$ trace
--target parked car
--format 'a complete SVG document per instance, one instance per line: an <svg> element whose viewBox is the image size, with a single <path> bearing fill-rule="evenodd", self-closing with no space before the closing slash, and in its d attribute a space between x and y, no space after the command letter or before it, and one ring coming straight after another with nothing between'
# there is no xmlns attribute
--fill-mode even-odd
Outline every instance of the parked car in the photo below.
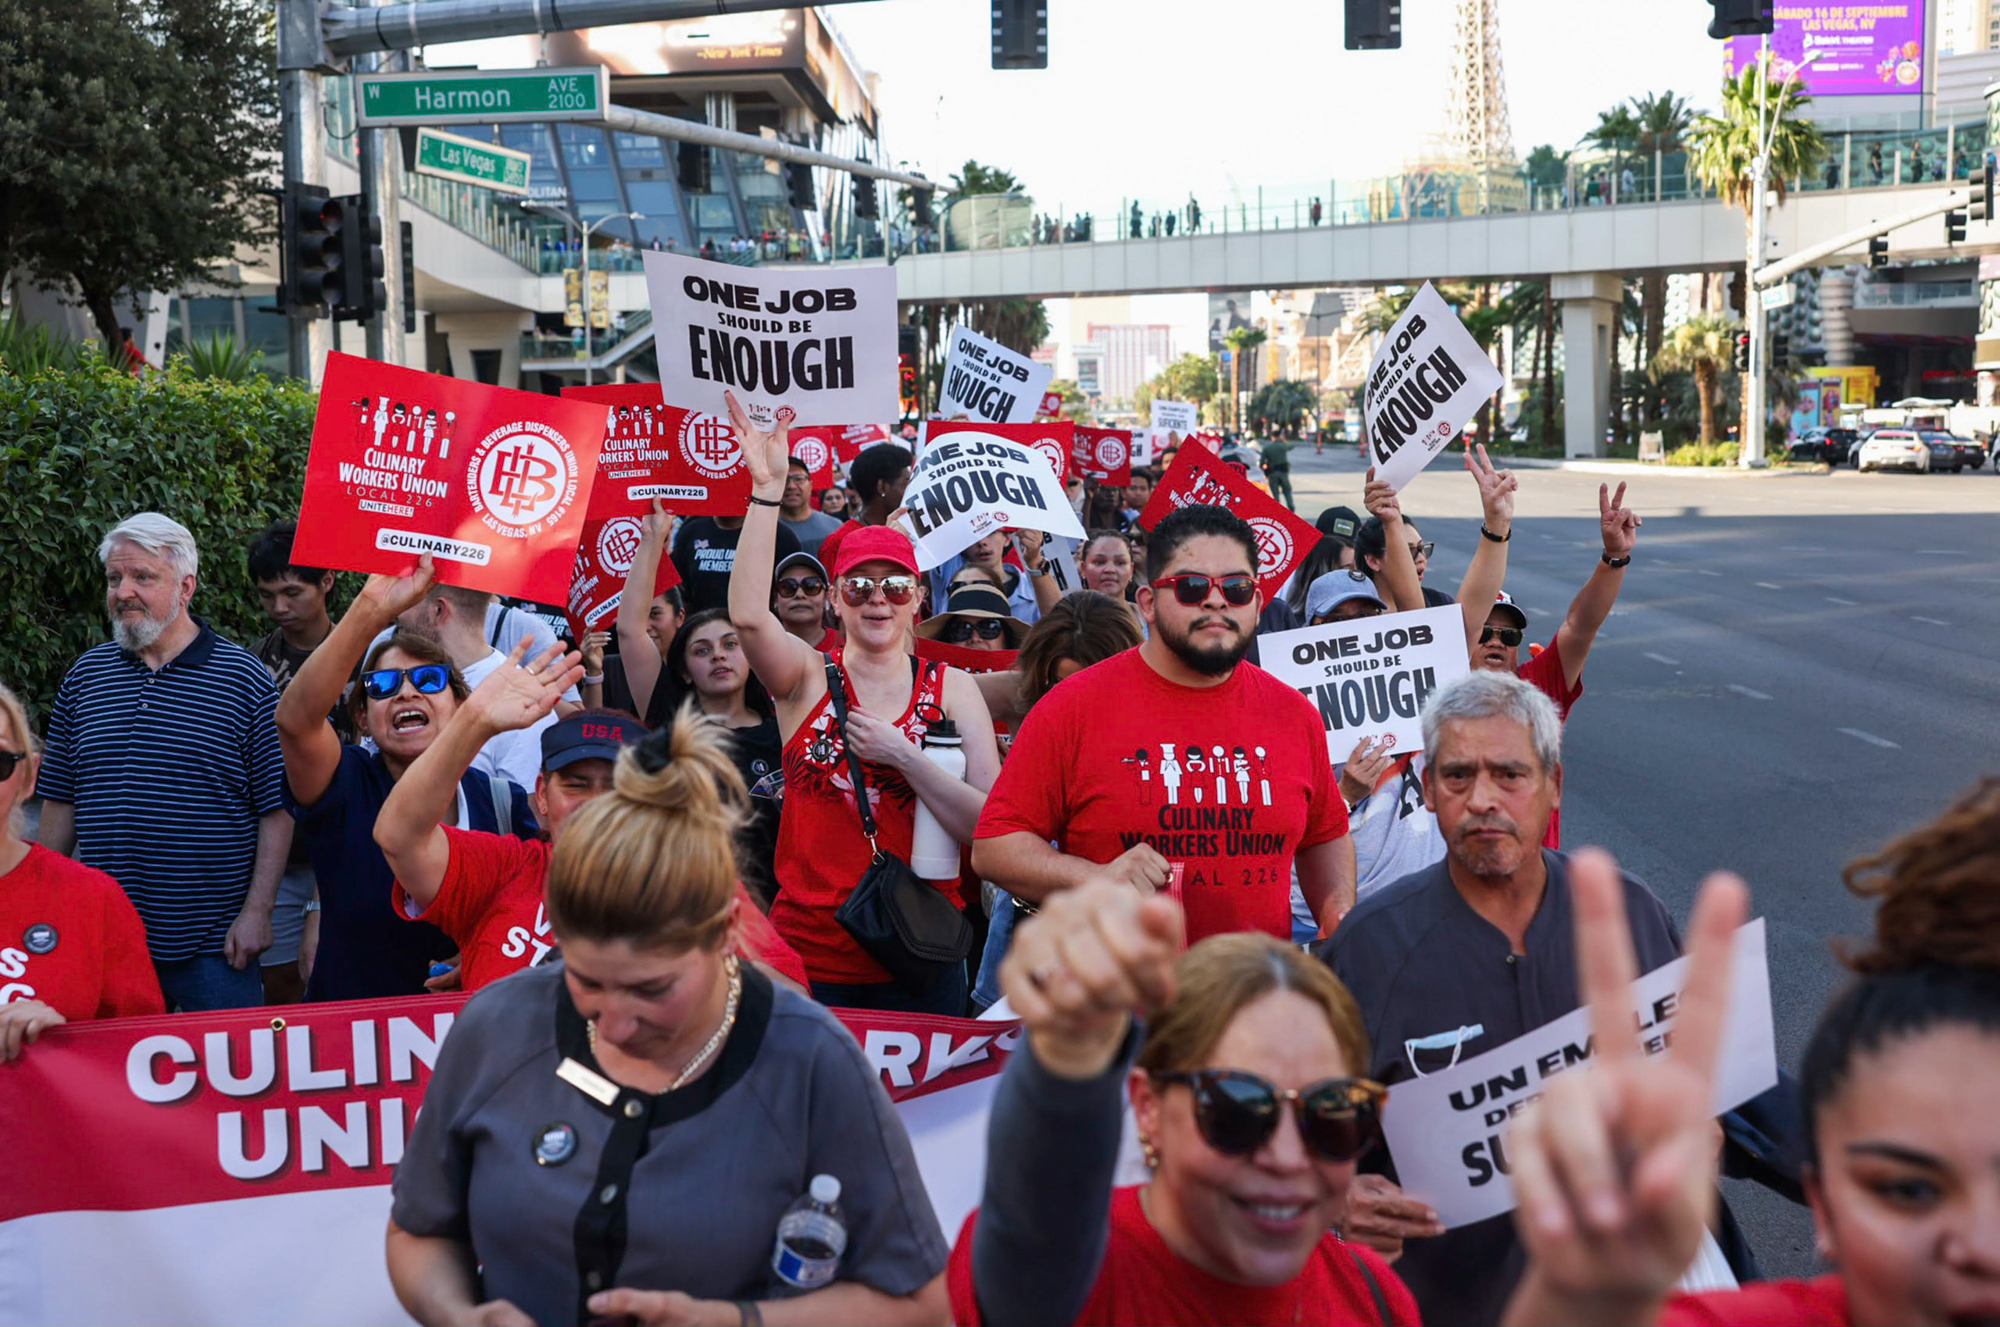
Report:
<svg viewBox="0 0 2000 1327"><path fill-rule="evenodd" d="M1969 464L1976 466L1983 464L1984 455L1971 440L1940 430L1920 430L1920 436L1932 452L1932 471L1949 470L1955 474Z"/></svg>
<svg viewBox="0 0 2000 1327"><path fill-rule="evenodd" d="M1788 444L1787 459L1795 461L1823 461L1836 466L1848 463L1850 453L1860 437L1855 429L1816 427L1805 430Z"/></svg>
<svg viewBox="0 0 2000 1327"><path fill-rule="evenodd" d="M1933 468L1934 452L1915 430L1903 428L1882 428L1871 433L1857 451L1857 468L1862 471L1891 468L1928 472Z"/></svg>

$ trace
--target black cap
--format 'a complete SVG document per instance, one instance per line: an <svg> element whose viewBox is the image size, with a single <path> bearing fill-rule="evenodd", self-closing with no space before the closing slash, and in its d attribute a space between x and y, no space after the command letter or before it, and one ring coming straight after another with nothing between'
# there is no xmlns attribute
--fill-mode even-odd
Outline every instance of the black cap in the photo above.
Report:
<svg viewBox="0 0 2000 1327"><path fill-rule="evenodd" d="M608 710L587 710L567 717L544 730L541 736L542 764L545 772L553 772L581 760L596 759L615 761L621 749L642 740L648 732L644 723L630 715Z"/></svg>
<svg viewBox="0 0 2000 1327"><path fill-rule="evenodd" d="M1336 506L1322 510L1315 523L1316 527L1323 535L1331 536L1352 544L1362 520L1350 507Z"/></svg>

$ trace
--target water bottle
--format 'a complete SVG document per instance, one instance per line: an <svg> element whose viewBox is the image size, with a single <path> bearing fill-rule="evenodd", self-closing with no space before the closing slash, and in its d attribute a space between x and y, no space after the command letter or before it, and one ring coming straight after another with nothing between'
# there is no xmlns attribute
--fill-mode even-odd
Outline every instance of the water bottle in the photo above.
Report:
<svg viewBox="0 0 2000 1327"><path fill-rule="evenodd" d="M838 1202L842 1183L833 1175L819 1174L812 1179L808 1191L789 1206L778 1225L771 1266L784 1286L806 1291L819 1289L833 1282L847 1238L843 1212Z"/></svg>
<svg viewBox="0 0 2000 1327"><path fill-rule="evenodd" d="M919 797L915 809L910 864L916 876L929 881L954 881L961 875L961 854L959 842L947 831ZM967 767L961 738L951 720L941 719L928 725L922 745L923 755L953 779L963 779Z"/></svg>

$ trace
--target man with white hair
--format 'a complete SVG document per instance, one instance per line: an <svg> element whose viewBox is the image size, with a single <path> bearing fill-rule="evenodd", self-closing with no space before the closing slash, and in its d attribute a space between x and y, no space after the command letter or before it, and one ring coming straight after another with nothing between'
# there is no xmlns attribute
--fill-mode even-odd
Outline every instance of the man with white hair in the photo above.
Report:
<svg viewBox="0 0 2000 1327"><path fill-rule="evenodd" d="M188 610L197 585L198 553L191 531L164 515L147 511L112 528L100 545L112 639L85 652L66 673L51 713L38 790L45 799L39 828L41 844L109 874L124 888L145 924L150 952L169 1009L206 1010L260 1005L264 998L258 956L272 944L271 910L290 844L291 823L283 803L284 769L273 717L280 692L256 655L223 638Z"/></svg>

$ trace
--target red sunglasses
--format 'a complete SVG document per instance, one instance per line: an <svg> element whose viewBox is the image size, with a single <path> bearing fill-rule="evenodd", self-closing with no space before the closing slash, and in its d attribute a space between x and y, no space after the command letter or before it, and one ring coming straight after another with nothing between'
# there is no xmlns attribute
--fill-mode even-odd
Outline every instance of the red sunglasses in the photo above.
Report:
<svg viewBox="0 0 2000 1327"><path fill-rule="evenodd" d="M1154 588L1171 588L1177 601L1184 606L1198 606L1206 600L1212 587L1219 585L1227 605L1240 607L1250 604L1257 590L1257 581L1254 576L1245 574L1231 574L1217 578L1197 573L1184 573L1178 575L1163 577L1151 582Z"/></svg>

